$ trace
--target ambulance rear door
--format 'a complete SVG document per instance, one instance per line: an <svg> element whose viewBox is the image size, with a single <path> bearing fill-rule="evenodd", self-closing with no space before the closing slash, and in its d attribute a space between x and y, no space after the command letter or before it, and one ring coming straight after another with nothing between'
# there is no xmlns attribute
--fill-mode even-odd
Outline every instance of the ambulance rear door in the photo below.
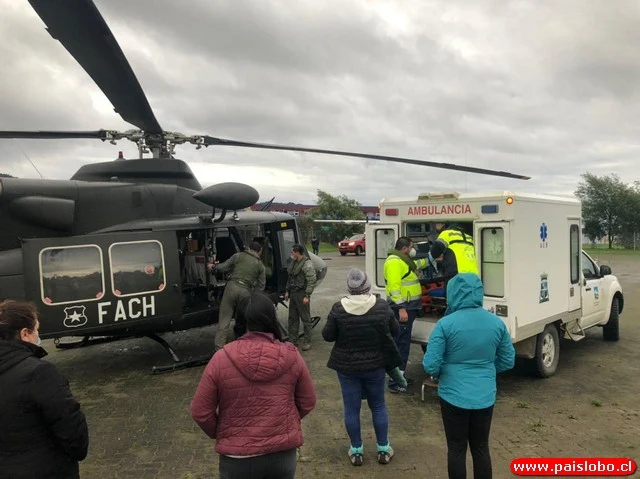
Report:
<svg viewBox="0 0 640 479"><path fill-rule="evenodd" d="M385 297L384 263L385 263L389 250L393 248L399 236L399 224L386 224L378 223L376 224L367 224L365 230L367 240L366 255L366 271L372 286L372 293L377 294L381 297Z"/></svg>

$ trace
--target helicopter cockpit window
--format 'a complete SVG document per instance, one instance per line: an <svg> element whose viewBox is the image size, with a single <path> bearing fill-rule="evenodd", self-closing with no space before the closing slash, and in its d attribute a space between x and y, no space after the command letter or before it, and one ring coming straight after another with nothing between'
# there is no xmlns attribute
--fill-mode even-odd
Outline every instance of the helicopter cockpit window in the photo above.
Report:
<svg viewBox="0 0 640 479"><path fill-rule="evenodd" d="M102 253L99 247L95 245L83 245L54 248L47 248L41 251L40 258L41 296L43 303L49 305L56 305L86 301L93 301L101 299L105 292L105 285L102 258Z"/></svg>
<svg viewBox="0 0 640 479"><path fill-rule="evenodd" d="M162 291L166 283L162 244L157 241L156 240L142 241L115 243L110 246L109 251L112 279L112 287L114 295L122 297Z"/></svg>

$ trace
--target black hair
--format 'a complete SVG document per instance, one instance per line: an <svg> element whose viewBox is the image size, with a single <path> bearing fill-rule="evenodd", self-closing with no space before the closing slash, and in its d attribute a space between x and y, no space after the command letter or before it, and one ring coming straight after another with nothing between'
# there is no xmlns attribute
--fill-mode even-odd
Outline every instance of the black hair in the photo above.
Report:
<svg viewBox="0 0 640 479"><path fill-rule="evenodd" d="M284 336L282 330L279 326L275 306L272 300L264 292L258 291L253 291L247 299L243 299L239 305L236 316L236 321L246 325L247 331L272 333L278 340L282 341Z"/></svg>
<svg viewBox="0 0 640 479"><path fill-rule="evenodd" d="M395 244L395 249L398 251L405 247L409 247L413 242L410 237L403 236L398 238Z"/></svg>
<svg viewBox="0 0 640 479"><path fill-rule="evenodd" d="M21 302L10 300L6 300L0 303L0 339L9 340L20 339L20 331L24 328L35 331L36 322L38 317L38 310L32 303L26 302Z"/></svg>
<svg viewBox="0 0 640 479"><path fill-rule="evenodd" d="M441 240L437 240L432 244L430 248L430 252L432 256L434 259L439 257L443 254L447 247Z"/></svg>
<svg viewBox="0 0 640 479"><path fill-rule="evenodd" d="M294 244L292 247L292 251L298 253L302 255L304 255L305 251L304 247L300 244Z"/></svg>

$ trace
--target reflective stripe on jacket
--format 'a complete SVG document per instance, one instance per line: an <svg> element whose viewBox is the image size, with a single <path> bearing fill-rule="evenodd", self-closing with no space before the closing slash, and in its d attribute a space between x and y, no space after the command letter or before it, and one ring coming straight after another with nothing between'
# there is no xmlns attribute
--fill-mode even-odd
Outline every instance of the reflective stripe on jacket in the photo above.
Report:
<svg viewBox="0 0 640 479"><path fill-rule="evenodd" d="M446 246L453 251L456 257L457 267L458 273L474 273L479 275L474 245L472 236L458 230L453 229L449 229L441 232L438 238Z"/></svg>
<svg viewBox="0 0 640 479"><path fill-rule="evenodd" d="M395 304L399 306L403 306L408 302L416 301L421 299L422 289L418 276L412 271L404 260L393 254L389 254L384 264L385 292L387 297ZM414 260L418 269L424 269L429 265L425 259Z"/></svg>

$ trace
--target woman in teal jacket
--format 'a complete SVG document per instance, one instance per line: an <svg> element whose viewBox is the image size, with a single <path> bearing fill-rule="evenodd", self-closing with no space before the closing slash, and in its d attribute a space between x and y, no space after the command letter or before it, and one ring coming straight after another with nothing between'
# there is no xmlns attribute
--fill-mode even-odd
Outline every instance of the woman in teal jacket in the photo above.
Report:
<svg viewBox="0 0 640 479"><path fill-rule="evenodd" d="M460 273L450 280L447 286L448 314L438 321L430 336L427 350L423 360L423 366L426 372L438 381L438 390L448 449L448 472L450 478L466 478L466 453L468 444L471 450L475 477L492 478L492 469L489 448L489 435L494 405L496 400L496 374L513 368L515 360L515 350L505 323L495 315L483 309L483 286L479 277L472 273Z"/></svg>

